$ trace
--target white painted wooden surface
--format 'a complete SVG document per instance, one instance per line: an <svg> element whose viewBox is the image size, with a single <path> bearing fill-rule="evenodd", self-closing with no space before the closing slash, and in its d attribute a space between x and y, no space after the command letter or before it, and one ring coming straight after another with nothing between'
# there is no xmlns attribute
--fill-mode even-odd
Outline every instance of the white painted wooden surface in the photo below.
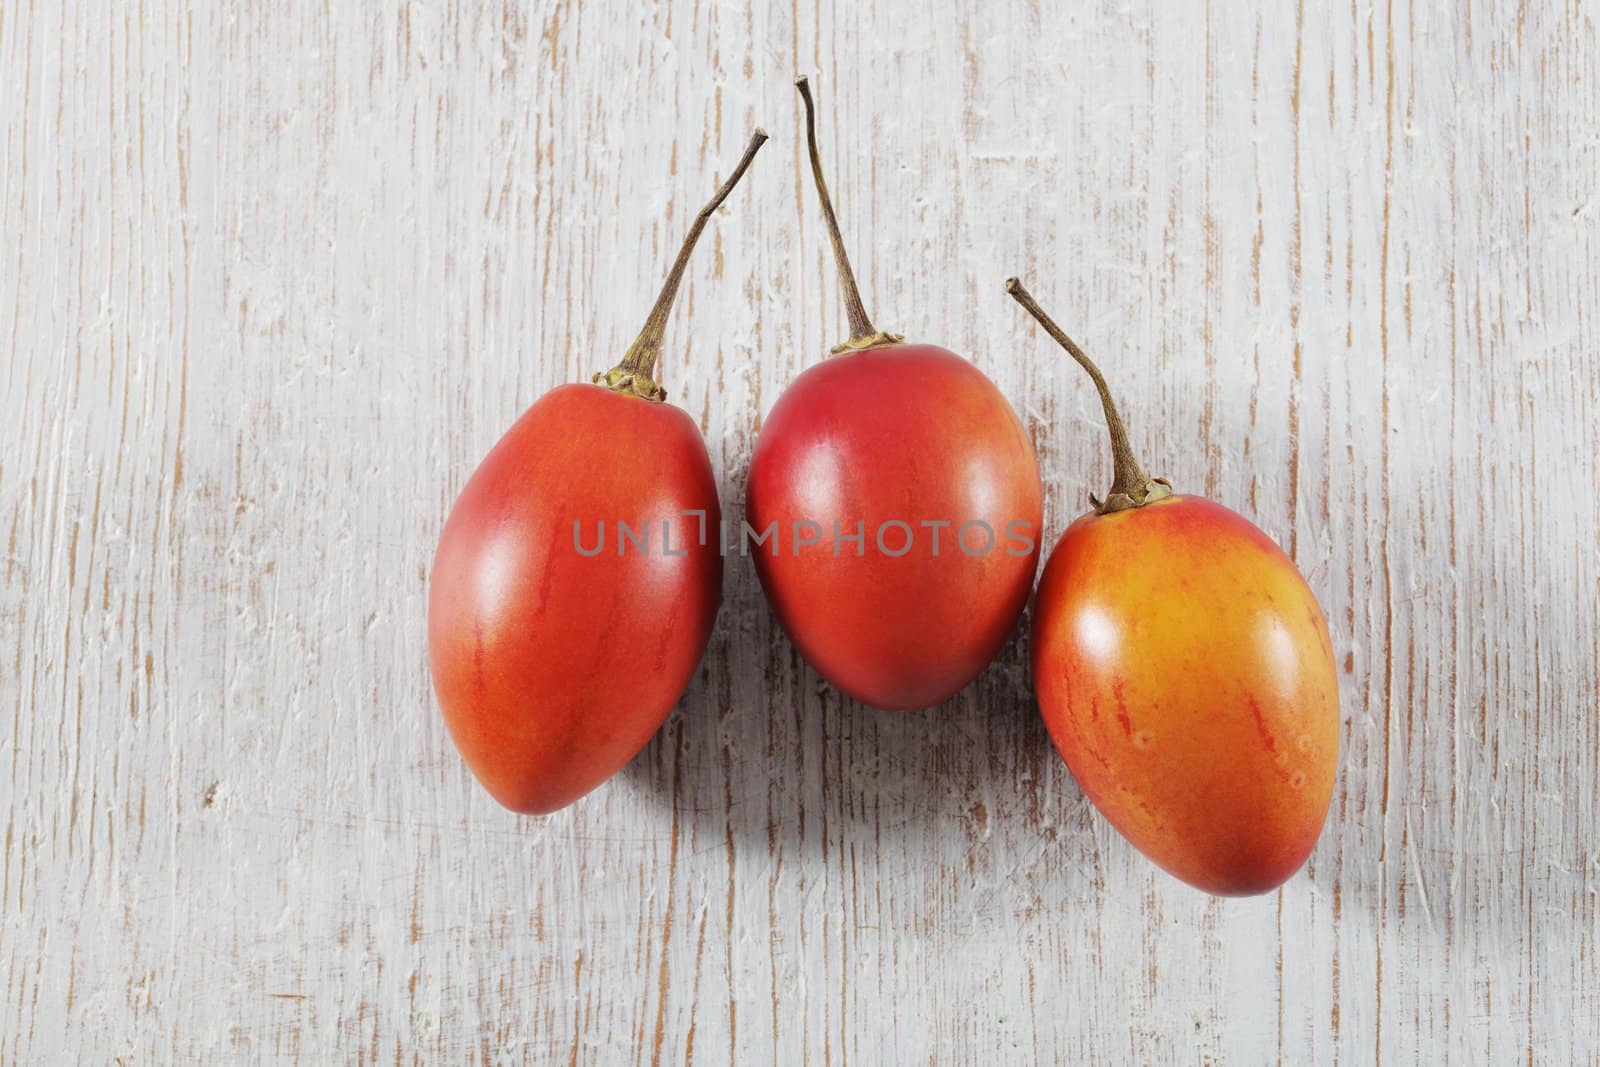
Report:
<svg viewBox="0 0 1600 1067"><path fill-rule="evenodd" d="M0 1061L485 1060L582 1062L1596 1062L1600 1054L1600 508L1600 24L1587 3L990 3L471 2L2 0L0 21ZM1024 413L1045 464L1051 537L1106 480L1102 428L1091 391L1000 291L1015 271L1109 369L1151 468L1246 512L1290 547L1325 603L1343 668L1344 752L1333 812L1309 867L1279 894L1243 902L1211 901L1156 872L1094 814L1051 749L1030 705L1023 639L950 706L922 715L873 714L831 693L778 634L748 567L730 566L719 630L697 680L658 738L607 788L543 821L502 812L471 781L440 726L424 663L424 583L442 517L478 457L540 392L610 365L637 328L687 221L759 122L775 136L706 238L669 331L664 381L705 429L733 516L761 413L846 330L797 135L796 69L817 71L833 187L875 320L970 354Z"/></svg>

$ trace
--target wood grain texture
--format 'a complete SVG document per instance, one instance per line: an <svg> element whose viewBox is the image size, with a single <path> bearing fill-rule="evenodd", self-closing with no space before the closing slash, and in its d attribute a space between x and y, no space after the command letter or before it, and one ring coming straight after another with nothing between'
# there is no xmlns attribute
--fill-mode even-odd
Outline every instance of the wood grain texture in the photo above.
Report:
<svg viewBox="0 0 1600 1067"><path fill-rule="evenodd" d="M176 0L5 0L0 28L0 1062L299 1060L588 1062L1600 1062L1600 194L1600 24L1586 3L1169 4L584 2L183 4ZM1325 604L1343 671L1344 756L1329 826L1305 873L1265 899L1216 902L1161 875L1097 817L1050 748L1031 701L1021 636L979 681L936 713L874 714L830 691L778 633L748 565L730 565L719 628L696 681L657 739L610 785L544 821L504 813L472 782L440 725L424 662L425 581L443 516L478 458L536 395L610 365L637 329L687 222L759 122L775 137L707 234L668 332L663 382L706 431L729 515L738 518L752 438L783 386L847 332L798 134L795 70L816 71L831 181L874 320L969 354L1023 413L1044 462L1051 538L1107 480L1102 424L1088 385L1003 296L1001 279L1017 272L1108 369L1150 467L1247 513L1291 550Z"/></svg>

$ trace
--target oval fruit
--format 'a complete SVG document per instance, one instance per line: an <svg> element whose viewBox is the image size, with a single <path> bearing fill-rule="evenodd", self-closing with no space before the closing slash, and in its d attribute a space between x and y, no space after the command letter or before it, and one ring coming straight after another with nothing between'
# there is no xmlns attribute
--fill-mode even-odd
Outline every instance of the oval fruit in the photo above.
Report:
<svg viewBox="0 0 1600 1067"><path fill-rule="evenodd" d="M766 134L758 129L733 173L696 217L644 327L617 366L593 378L604 385L571 384L556 388L531 406L493 448L463 489L443 529L429 586L428 635L433 682L447 728L472 772L495 799L513 811L545 814L567 805L613 775L643 747L679 699L706 648L721 599L720 506L708 452L698 427L684 412L667 404L654 376L664 327L691 251L709 219L750 165Z"/></svg>
<svg viewBox="0 0 1600 1067"><path fill-rule="evenodd" d="M1198 497L1174 496L1165 480L1146 477L1100 371L1012 277L1005 288L1089 374L1101 398L1112 443L1114 482L1104 501L1069 527L1050 556L1035 600L1031 652L1036 696L1051 738L1086 794L1121 833L1165 870L1200 889L1223 896L1261 893L1279 886L1304 863L1318 838L1331 800L1340 746L1338 688L1331 640L1322 610L1292 561L1262 530L1223 506Z"/></svg>
<svg viewBox="0 0 1600 1067"><path fill-rule="evenodd" d="M762 586L782 626L806 658L837 688L878 709L907 710L941 703L967 684L991 661L1022 614L1036 569L1043 496L1034 451L1023 427L998 389L972 364L936 345L910 344L873 326L862 303L822 172L808 79L795 80L804 105L807 142L813 178L838 268L852 335L829 360L803 373L779 399L761 429L750 467L746 511L756 533L775 540L754 558ZM803 545L813 532L821 544Z"/></svg>
<svg viewBox="0 0 1600 1067"><path fill-rule="evenodd" d="M751 463L747 500L748 522L759 533L775 523L776 545L753 551L760 580L780 623L805 657L837 688L874 707L903 711L938 704L966 685L995 657L1025 606L1037 565L1042 499L1035 455L1025 429L994 385L968 361L936 346L891 344L833 357L803 373L780 398L763 425ZM797 548L796 523L816 522L825 536L818 546ZM836 522L842 534L862 533L863 543L833 544Z"/></svg>
<svg viewBox="0 0 1600 1067"><path fill-rule="evenodd" d="M476 777L501 804L518 812L545 813L562 808L609 778L643 747L679 699L706 647L719 606L722 562L714 534L721 522L715 480L699 428L682 410L587 384L569 384L544 395L512 426L469 481L444 527L430 585L429 634L434 685L452 738ZM623 537L617 523L626 522L634 538Z"/></svg>
<svg viewBox="0 0 1600 1067"><path fill-rule="evenodd" d="M1137 508L1080 518L1069 527L1050 556L1035 602L1032 641L1033 676L1042 716L1057 748L1086 794L1121 833L1165 870L1199 888L1222 896L1258 893L1277 887L1301 867L1317 840L1331 800L1338 754L1338 690L1332 648L1321 609L1293 563L1262 531L1223 506L1198 497L1171 496Z"/></svg>

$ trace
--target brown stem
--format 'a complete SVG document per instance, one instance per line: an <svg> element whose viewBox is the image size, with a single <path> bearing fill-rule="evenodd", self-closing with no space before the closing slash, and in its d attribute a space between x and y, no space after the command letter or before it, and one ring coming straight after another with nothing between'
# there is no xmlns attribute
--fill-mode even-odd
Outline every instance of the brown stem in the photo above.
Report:
<svg viewBox="0 0 1600 1067"><path fill-rule="evenodd" d="M852 335L848 342L834 347L833 351L857 350L902 340L902 336L876 331L866 313L842 239L837 219L823 174L815 128L815 110L807 76L799 75L794 82L805 106L807 144L814 182L825 219L828 233L834 252Z"/></svg>
<svg viewBox="0 0 1600 1067"><path fill-rule="evenodd" d="M711 217L750 167L757 152L769 136L758 127L752 135L743 155L731 174L694 219L660 293L637 337L627 350L618 366L603 374L595 374L594 380L620 392L626 392L653 400L662 400L666 393L652 378L661 350L664 329L693 249Z"/></svg>
<svg viewBox="0 0 1600 1067"><path fill-rule="evenodd" d="M1111 440L1114 466L1113 484L1103 503L1090 497L1101 514L1142 506L1170 495L1170 486L1165 479L1148 477L1133 453L1126 430L1101 372L1076 343L1044 312L1017 277L1005 281L1005 289L1090 376L1100 396Z"/></svg>

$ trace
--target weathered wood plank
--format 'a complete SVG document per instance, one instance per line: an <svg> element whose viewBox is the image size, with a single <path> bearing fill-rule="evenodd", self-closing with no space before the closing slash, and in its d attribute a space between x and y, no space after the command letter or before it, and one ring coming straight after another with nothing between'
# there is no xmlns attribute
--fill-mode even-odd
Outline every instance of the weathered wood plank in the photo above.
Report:
<svg viewBox="0 0 1600 1067"><path fill-rule="evenodd" d="M1600 506L1599 26L1583 5L1034 5L583 3L217 5L68 0L0 5L0 346L0 1061L233 1058L636 1062L1486 1061L1595 1062L1600 1055ZM1345 749L1333 816L1307 871L1273 897L1213 902L1158 874L1096 816L1051 750L1032 706L1021 636L975 685L936 713L879 715L839 699L782 639L747 565L730 566L720 626L698 678L658 739L601 793L546 821L511 817L475 788L440 727L424 666L424 584L440 522L475 461L540 391L607 366L634 333L687 220L759 122L775 137L708 234L668 333L664 382L706 431L732 518L762 413L846 331L798 136L794 70L818 71L824 154L869 305L880 324L969 353L1023 412L1045 465L1052 536L1105 478L1101 422L1090 390L1000 293L1017 272L1108 366L1151 465L1251 515L1292 550L1325 603L1343 670Z"/></svg>

